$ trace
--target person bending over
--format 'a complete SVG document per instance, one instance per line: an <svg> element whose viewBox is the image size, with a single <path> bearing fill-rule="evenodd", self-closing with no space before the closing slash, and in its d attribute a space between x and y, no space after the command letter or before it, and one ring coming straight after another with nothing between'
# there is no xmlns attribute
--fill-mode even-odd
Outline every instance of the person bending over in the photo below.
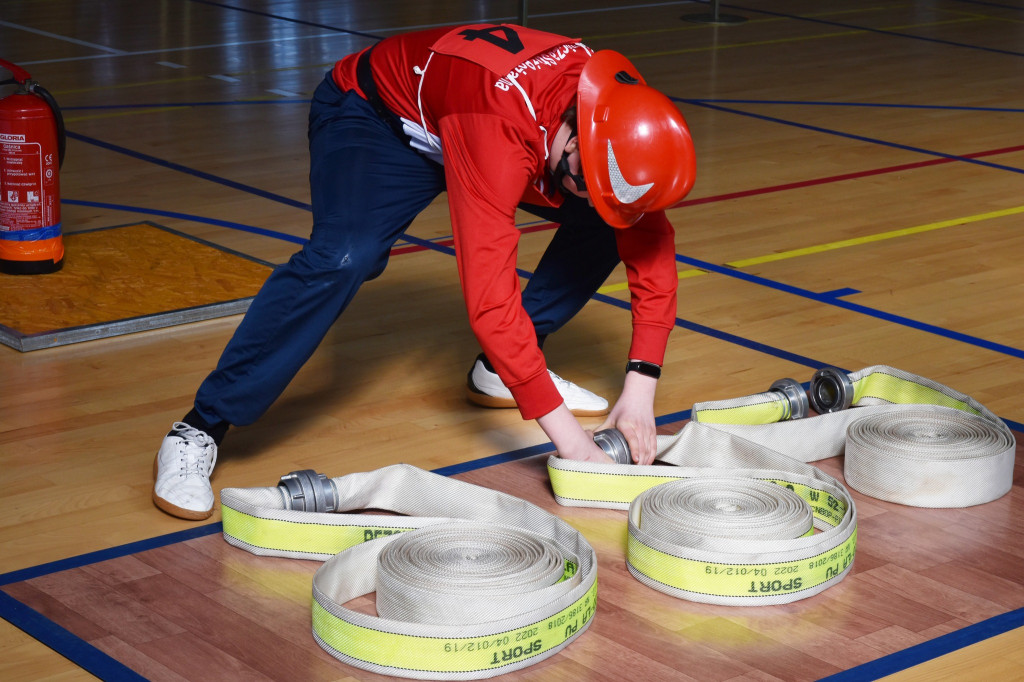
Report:
<svg viewBox="0 0 1024 682"><path fill-rule="evenodd" d="M214 497L210 481L218 446L230 425L250 425L269 408L317 347L362 284L383 272L392 246L417 215L443 191L447 191L458 272L471 327L483 352L473 363L466 386L471 401L488 406L517 406L523 418L536 420L563 458L610 462L573 414L608 415L602 428L615 427L625 434L635 461L648 464L655 456L654 394L669 334L675 323L677 279L673 228L663 212L686 195L694 183L695 161L689 130L676 105L646 82L624 55L608 50L595 52L577 40L514 25L477 24L415 32L391 37L338 62L315 91L309 113L310 177L314 221L309 242L267 278L212 372L199 387L192 410L166 434L157 456L153 499L159 508L178 517L201 520L212 515ZM625 264L631 299L632 335L622 393L609 412L607 401L547 370L542 343L580 310L620 261ZM522 291L516 265L519 234L513 218L518 207L559 225L531 278Z"/></svg>

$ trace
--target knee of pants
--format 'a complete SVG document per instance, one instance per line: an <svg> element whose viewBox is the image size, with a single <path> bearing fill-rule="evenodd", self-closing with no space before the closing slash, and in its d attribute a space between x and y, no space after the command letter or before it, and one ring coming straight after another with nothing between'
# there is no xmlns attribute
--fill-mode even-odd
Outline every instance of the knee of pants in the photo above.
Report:
<svg viewBox="0 0 1024 682"><path fill-rule="evenodd" d="M354 279L360 282L372 279L380 275L386 267L388 260L388 249L381 253L376 249L357 244L341 244L333 248L324 248L307 244L304 248L293 256L290 265L308 275L316 274L326 278Z"/></svg>

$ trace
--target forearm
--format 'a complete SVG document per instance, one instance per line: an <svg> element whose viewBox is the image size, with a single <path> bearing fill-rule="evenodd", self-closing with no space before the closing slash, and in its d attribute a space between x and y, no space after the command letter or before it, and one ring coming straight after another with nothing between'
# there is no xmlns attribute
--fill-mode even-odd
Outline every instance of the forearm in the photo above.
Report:
<svg viewBox="0 0 1024 682"><path fill-rule="evenodd" d="M609 463L610 459L594 441L592 435L585 431L563 402L560 406L536 420L555 447L559 456L568 459Z"/></svg>
<svg viewBox="0 0 1024 682"><path fill-rule="evenodd" d="M606 421L600 428L616 428L623 434L629 446L633 461L639 464L651 464L657 453L656 425L654 420L653 405L658 379L635 372L627 372L624 379L623 390Z"/></svg>
<svg viewBox="0 0 1024 682"><path fill-rule="evenodd" d="M653 408L658 379L635 372L626 372L623 384L623 391L619 401L625 400L636 406L636 408L648 411L653 415Z"/></svg>

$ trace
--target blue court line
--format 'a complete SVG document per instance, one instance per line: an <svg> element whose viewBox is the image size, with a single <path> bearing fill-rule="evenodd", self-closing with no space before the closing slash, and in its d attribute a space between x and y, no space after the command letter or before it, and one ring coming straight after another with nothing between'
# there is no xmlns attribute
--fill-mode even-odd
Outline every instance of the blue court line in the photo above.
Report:
<svg viewBox="0 0 1024 682"><path fill-rule="evenodd" d="M309 240L285 233L234 222L202 217L197 215L156 209L72 199L61 199L61 204L100 208L121 211L140 213L185 220L204 224L208 224L244 232L256 234L299 244L304 244Z"/></svg>
<svg viewBox="0 0 1024 682"><path fill-rule="evenodd" d="M859 290L847 287L821 293L820 296L832 299L863 293Z"/></svg>
<svg viewBox="0 0 1024 682"><path fill-rule="evenodd" d="M10 572L0 575L0 586L24 581L62 571L85 566L132 554L138 553L221 532L219 523L196 526L184 530L118 546L113 548L97 551Z"/></svg>
<svg viewBox="0 0 1024 682"><path fill-rule="evenodd" d="M111 210L140 213L184 220L204 224L208 224L235 230L269 237L301 245L308 242L307 238L245 224L209 218L193 214L117 204L70 199L62 199L61 204L100 208ZM450 235L430 238L429 242L438 242L451 239ZM405 234L402 241L408 241L414 239Z"/></svg>
<svg viewBox="0 0 1024 682"><path fill-rule="evenodd" d="M805 298L821 303L841 308L914 329L1024 360L1024 350L947 329L843 300L837 296L845 292L841 290L821 294L744 272L740 270L677 254L677 261L691 266Z"/></svg>
<svg viewBox="0 0 1024 682"><path fill-rule="evenodd" d="M784 360L809 367L815 370L832 365L830 363L793 353L694 322L677 317L675 321L675 326L681 328L766 354ZM630 310L630 304L626 301L614 298L605 294L595 293L593 299L618 307L626 311ZM681 258L677 254L677 259Z"/></svg>
<svg viewBox="0 0 1024 682"><path fill-rule="evenodd" d="M66 131L66 137L80 141L180 172L235 189L290 206L308 211L312 210L311 204L306 203L248 185L234 181L179 164L90 137L69 131Z"/></svg>
<svg viewBox="0 0 1024 682"><path fill-rule="evenodd" d="M160 109L202 107L225 106L269 105L290 104L302 104L307 106L311 103L309 98L302 99L243 100L209 101L201 101L178 103L121 104L71 106L61 107L61 112L76 111L124 109L146 109L151 108Z"/></svg>
<svg viewBox="0 0 1024 682"><path fill-rule="evenodd" d="M75 635L48 618L0 590L0 616L35 639L63 656L76 665L103 680L142 680L146 679L119 661Z"/></svg>
<svg viewBox="0 0 1024 682"><path fill-rule="evenodd" d="M552 443L548 442L478 459L472 460L434 469L433 472L445 476L451 476L489 467L495 465L518 460L540 454L553 454L555 449ZM667 414L655 419L656 427L685 420L690 418L691 410L686 410Z"/></svg>
<svg viewBox="0 0 1024 682"><path fill-rule="evenodd" d="M891 30L875 28L854 24L772 11L736 5L728 5L722 4L721 6L737 10L788 19L873 33L895 37L904 38L937 44L1013 56L1019 56L1024 57L1024 52L1013 51L942 39L923 36ZM703 4L711 4L706 0L693 0Z"/></svg>
<svg viewBox="0 0 1024 682"><path fill-rule="evenodd" d="M80 667L103 680L144 680L145 678L115 658L70 632L47 617L0 590L0 617ZM215 523L191 528L181 531L19 570L0 575L0 586L6 585L133 554L140 552L222 532L221 523Z"/></svg>
<svg viewBox="0 0 1024 682"><path fill-rule="evenodd" d="M766 115L753 113L719 105L713 104L708 101L697 99L670 97L674 101L739 115L788 126L869 143L903 150L925 155L969 163L981 166L1020 174L1024 174L1024 169L962 156L927 149L839 131L812 125L800 123Z"/></svg>
<svg viewBox="0 0 1024 682"><path fill-rule="evenodd" d="M966 106L956 105L939 105L894 103L854 102L811 101L803 100L769 100L747 99L699 98L689 100L693 102L716 104L755 104L827 107L893 108L898 109L981 112L994 113L1024 113L1023 108ZM122 105L129 107L133 105Z"/></svg>
<svg viewBox="0 0 1024 682"><path fill-rule="evenodd" d="M1024 626L1024 608L996 616L953 632L894 653L836 674L823 678L818 682L864 682L881 678L907 669L966 647Z"/></svg>
<svg viewBox="0 0 1024 682"><path fill-rule="evenodd" d="M959 2L965 4L971 4L990 7L1020 11L1024 11L1024 7L1008 5L980 0L952 0L955 2Z"/></svg>

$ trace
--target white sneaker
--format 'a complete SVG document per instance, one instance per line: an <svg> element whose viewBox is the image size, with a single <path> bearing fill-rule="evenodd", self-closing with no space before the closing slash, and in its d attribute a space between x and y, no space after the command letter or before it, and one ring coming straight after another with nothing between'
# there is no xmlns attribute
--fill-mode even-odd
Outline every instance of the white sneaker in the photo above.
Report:
<svg viewBox="0 0 1024 682"><path fill-rule="evenodd" d="M489 371L485 366L482 359L478 357L467 377L467 395L470 401L481 406L496 408L513 408L517 406L511 393L495 372ZM575 416L601 416L609 413L609 405L607 400L567 380L548 370L550 376L568 408Z"/></svg>
<svg viewBox="0 0 1024 682"><path fill-rule="evenodd" d="M154 463L155 482L152 501L162 510L172 515L189 520L204 520L213 514L214 498L210 478L217 456L217 445L207 433L177 421L163 441Z"/></svg>

